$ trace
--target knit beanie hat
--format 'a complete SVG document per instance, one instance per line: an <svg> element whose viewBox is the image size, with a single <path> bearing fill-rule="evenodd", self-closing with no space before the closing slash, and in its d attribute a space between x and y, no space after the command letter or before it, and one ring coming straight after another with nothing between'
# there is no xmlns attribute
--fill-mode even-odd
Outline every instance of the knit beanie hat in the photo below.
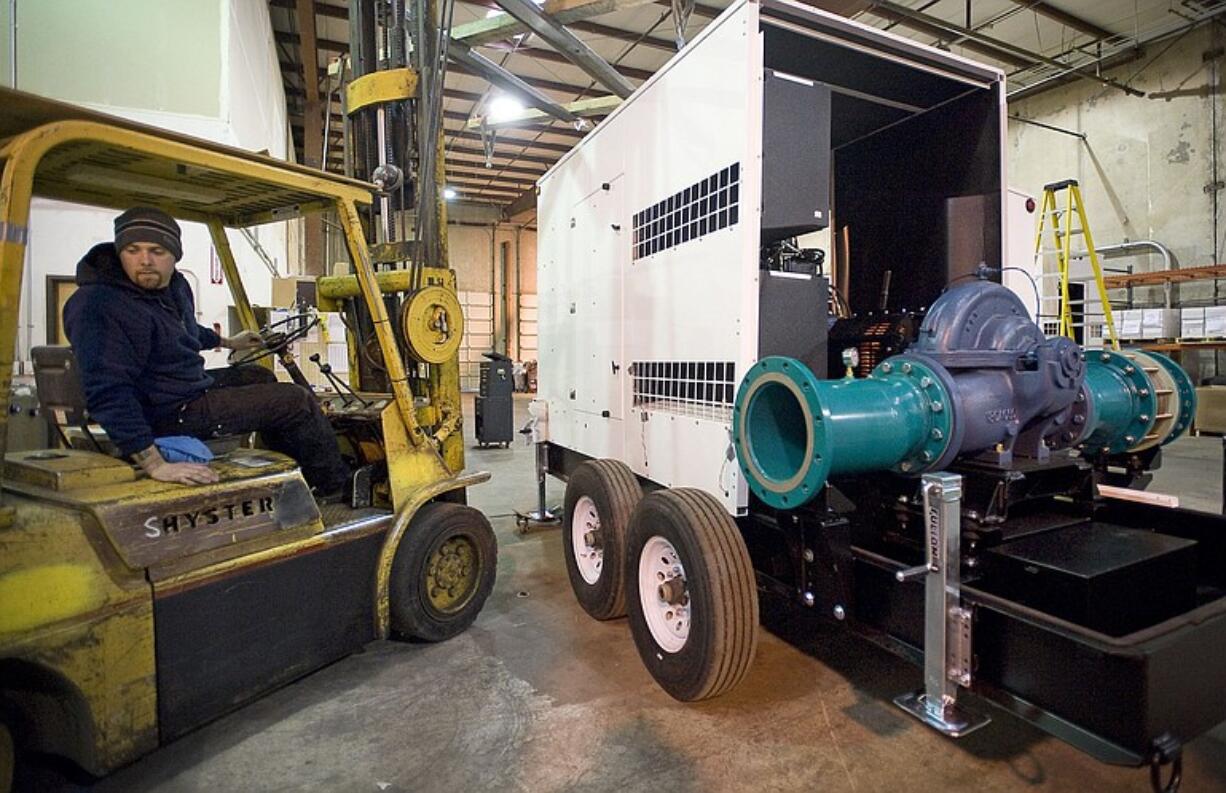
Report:
<svg viewBox="0 0 1226 793"><path fill-rule="evenodd" d="M124 212L114 219L115 245L117 252L133 242L144 242L158 244L173 254L177 263L182 257L181 231L179 226L173 218L161 210L147 207L135 207Z"/></svg>

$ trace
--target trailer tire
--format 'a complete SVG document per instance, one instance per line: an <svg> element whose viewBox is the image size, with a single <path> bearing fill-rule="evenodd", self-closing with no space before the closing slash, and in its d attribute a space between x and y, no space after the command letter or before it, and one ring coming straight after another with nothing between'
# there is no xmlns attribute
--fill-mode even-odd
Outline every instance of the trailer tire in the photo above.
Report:
<svg viewBox="0 0 1226 793"><path fill-rule="evenodd" d="M758 599L752 562L735 521L715 498L701 490L680 488L652 492L642 498L629 524L626 575L629 622L639 654L654 679L668 694L681 701L696 701L718 696L739 684L751 666L757 647Z"/></svg>
<svg viewBox="0 0 1226 793"><path fill-rule="evenodd" d="M574 594L583 609L595 619L606 621L626 614L626 596L624 571L626 555L626 533L632 513L642 497L642 487L630 468L616 459L589 460L577 467L568 481L564 503L562 540L567 572ZM595 545L586 538L593 531L599 531L599 544Z"/></svg>
<svg viewBox="0 0 1226 793"><path fill-rule="evenodd" d="M476 618L493 588L497 559L497 541L489 521L480 511L468 506L449 502L431 502L421 507L411 520L394 557L389 585L389 612L391 628L399 637L434 642L446 640L466 630Z"/></svg>

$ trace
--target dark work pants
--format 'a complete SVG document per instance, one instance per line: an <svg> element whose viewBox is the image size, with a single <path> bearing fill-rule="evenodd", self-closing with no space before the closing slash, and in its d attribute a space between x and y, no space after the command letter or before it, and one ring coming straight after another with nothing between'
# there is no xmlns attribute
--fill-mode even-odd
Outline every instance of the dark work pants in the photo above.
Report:
<svg viewBox="0 0 1226 793"><path fill-rule="evenodd" d="M207 370L215 383L201 396L183 405L176 417L156 424L153 428L158 436L181 434L204 439L224 435L258 432L269 448L294 458L300 465L307 483L320 492L331 492L345 487L350 471L342 458L330 423L323 415L315 398L308 390L296 384L278 382L272 371L260 366L248 365Z"/></svg>

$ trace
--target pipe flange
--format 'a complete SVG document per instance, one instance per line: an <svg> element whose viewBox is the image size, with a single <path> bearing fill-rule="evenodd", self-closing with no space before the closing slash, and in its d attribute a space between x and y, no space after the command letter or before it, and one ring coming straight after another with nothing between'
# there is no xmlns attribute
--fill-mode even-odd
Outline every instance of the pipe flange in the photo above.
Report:
<svg viewBox="0 0 1226 793"><path fill-rule="evenodd" d="M1162 365L1175 384L1178 397L1178 415L1166 438L1162 441L1162 445L1166 445L1184 434L1190 426L1195 416L1197 407L1197 399L1194 385L1191 379L1178 363L1164 354L1152 351L1146 351L1147 355Z"/></svg>
<svg viewBox="0 0 1226 793"><path fill-rule="evenodd" d="M826 483L833 460L833 442L827 430L828 423L817 395L817 378L806 366L790 358L768 357L757 362L747 373L734 403L732 417L732 434L738 461L752 492L765 503L778 509L796 508L811 500ZM777 443L755 445L750 436L752 431L743 418L752 415L783 415L788 424L801 423L805 430L805 447L801 449ZM753 411L752 407L757 399L779 400L776 411ZM759 432L764 437L773 437L771 432Z"/></svg>
<svg viewBox="0 0 1226 793"><path fill-rule="evenodd" d="M1164 444L1172 434L1182 412L1182 402L1179 392L1178 384L1167 368L1147 352L1137 349L1127 349L1124 354L1139 365L1152 383L1152 390L1156 397L1155 422L1145 438L1130 448L1129 452L1139 452Z"/></svg>
<svg viewBox="0 0 1226 793"><path fill-rule="evenodd" d="M1043 437L1049 451L1060 451L1080 444L1086 433L1086 428L1092 426L1094 418L1094 408L1084 381L1079 388L1074 401L1060 413L1066 420L1058 426L1051 420L1048 429Z"/></svg>
<svg viewBox="0 0 1226 793"><path fill-rule="evenodd" d="M1086 441L1090 451L1111 454L1121 454L1139 444L1154 426L1157 408L1157 398L1150 380L1139 365L1120 352L1109 350L1101 350L1097 352L1088 352L1086 356L1097 356L1097 362L1115 371L1127 383L1136 408L1131 421L1125 429L1107 442L1098 438L1097 432Z"/></svg>
<svg viewBox="0 0 1226 793"><path fill-rule="evenodd" d="M948 466L958 454L961 444L961 425L955 420L956 407L953 396L956 392L952 377L946 369L925 356L909 353L887 359L874 369L871 376L879 378L904 377L913 384L925 403L928 421L923 441L890 470L903 475L916 475Z"/></svg>

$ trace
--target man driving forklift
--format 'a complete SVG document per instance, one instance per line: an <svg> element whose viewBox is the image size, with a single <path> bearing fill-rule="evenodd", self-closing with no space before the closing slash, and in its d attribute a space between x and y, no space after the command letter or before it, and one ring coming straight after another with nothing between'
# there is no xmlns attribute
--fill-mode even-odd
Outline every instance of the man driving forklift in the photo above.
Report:
<svg viewBox="0 0 1226 793"><path fill-rule="evenodd" d="M267 447L294 458L320 501L344 498L351 476L330 425L310 391L296 384L277 382L274 374L263 366L247 365L205 370L200 351L220 347L244 351L264 345L262 337L250 330L228 338L196 323L193 293L185 277L175 269L182 256L181 229L171 216L155 208L135 207L119 215L114 221L115 241L96 245L77 264L76 279L79 288L64 306L64 324L79 366L88 409L124 457L130 457L153 479L184 484L209 484L219 479L206 462L174 460L207 459L179 453L173 440L184 436L199 439L258 431Z"/></svg>

